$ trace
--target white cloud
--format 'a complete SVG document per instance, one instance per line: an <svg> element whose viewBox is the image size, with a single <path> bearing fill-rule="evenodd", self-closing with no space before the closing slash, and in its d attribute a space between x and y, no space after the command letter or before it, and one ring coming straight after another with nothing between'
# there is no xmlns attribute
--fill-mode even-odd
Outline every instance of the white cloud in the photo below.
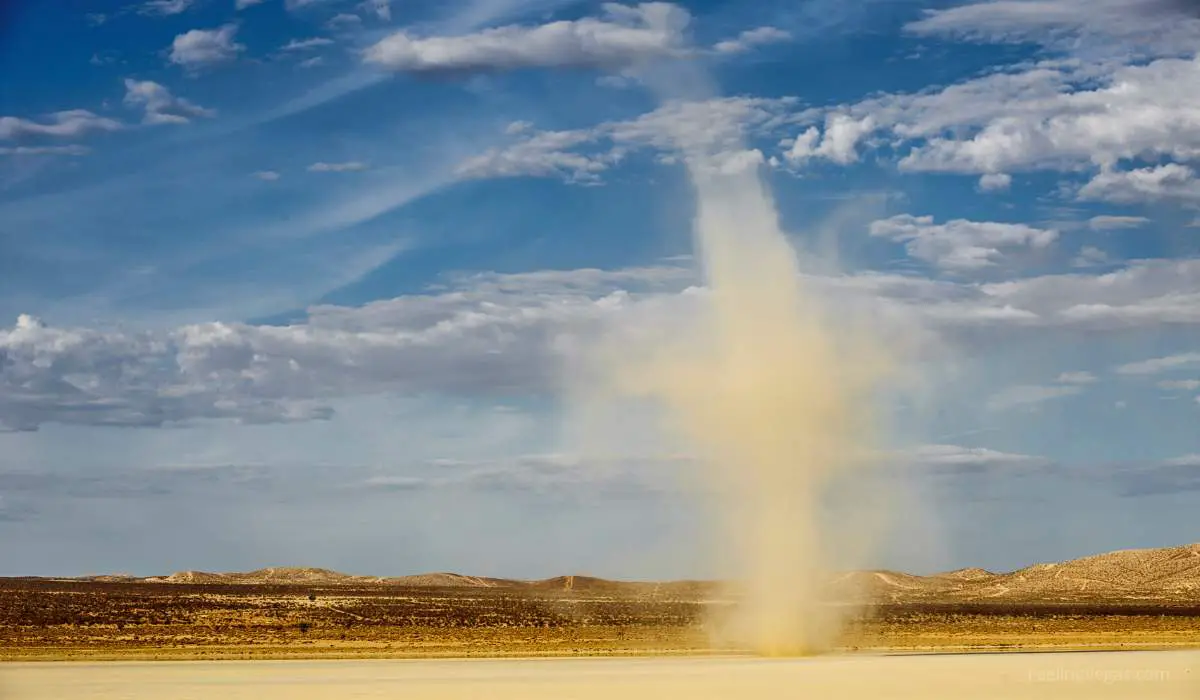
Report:
<svg viewBox="0 0 1200 700"><path fill-rule="evenodd" d="M1162 389L1170 391L1193 391L1200 390L1200 380L1191 379L1193 380L1169 380L1157 382L1157 386Z"/></svg>
<svg viewBox="0 0 1200 700"><path fill-rule="evenodd" d="M462 163L458 172L464 177L515 177L520 176L559 177L571 182L596 183L601 173L618 163L629 153L638 149L649 149L674 156L680 151L714 153L742 151L743 136L749 133L767 133L779 127L793 101L739 97L696 101L672 101L653 111L626 121L606 122L590 129L562 131L534 131L524 124L509 134L523 137L510 146L489 150Z"/></svg>
<svg viewBox="0 0 1200 700"><path fill-rule="evenodd" d="M297 63L297 66L303 68L309 68L325 64L323 57L316 56L301 61Z"/></svg>
<svg viewBox="0 0 1200 700"><path fill-rule="evenodd" d="M1050 465L1051 461L1042 457L1023 454L1008 453L985 448L972 448L955 445L929 444L907 451L901 454L916 466L933 467L939 471L962 472L997 468L1002 469L1041 467Z"/></svg>
<svg viewBox="0 0 1200 700"><path fill-rule="evenodd" d="M1194 12L1188 13L1185 0L983 0L943 10L927 10L924 18L906 26L908 31L924 35L951 35L982 41L1017 42L1036 41L1056 48L1117 55L1123 58L1133 53L1139 55L1191 54L1200 39L1200 24Z"/></svg>
<svg viewBox="0 0 1200 700"><path fill-rule="evenodd" d="M190 71L198 70L206 67L229 62L235 59L239 53L245 50L245 46L234 41L239 27L232 23L216 29L208 30L195 29L176 36L172 44L169 56L170 62Z"/></svg>
<svg viewBox="0 0 1200 700"><path fill-rule="evenodd" d="M1082 200L1097 200L1121 203L1131 203L1145 201L1176 200L1200 202L1200 180L1193 169L1175 162L1164 165L1124 171L1103 169L1079 190L1078 197Z"/></svg>
<svg viewBox="0 0 1200 700"><path fill-rule="evenodd" d="M0 139L12 139L28 136L48 136L72 138L78 137L94 131L115 131L121 129L123 125L115 120L97 115L90 111L79 109L56 112L48 115L48 121L37 121L10 116L0 117Z"/></svg>
<svg viewBox="0 0 1200 700"><path fill-rule="evenodd" d="M909 255L947 270L970 271L995 265L1009 251L1020 248L1044 248L1057 240L1058 232L1051 229L1040 229L1021 224L954 220L941 224L935 224L932 216L917 216L902 214L870 224L870 235L905 243Z"/></svg>
<svg viewBox="0 0 1200 700"><path fill-rule="evenodd" d="M195 4L195 0L148 0L139 7L138 12L145 15L170 16L183 13Z"/></svg>
<svg viewBox="0 0 1200 700"><path fill-rule="evenodd" d="M992 396L987 403L987 409L997 411L1002 411L1017 408L1029 408L1054 399L1076 395L1082 392L1081 387L1072 385L1060 386L1028 385L1018 385L1003 390Z"/></svg>
<svg viewBox="0 0 1200 700"><path fill-rule="evenodd" d="M344 29L361 25L362 19L357 15L345 13L339 13L330 19L325 25L331 29Z"/></svg>
<svg viewBox="0 0 1200 700"><path fill-rule="evenodd" d="M1200 454L1190 454L1175 458L1166 461L1165 464L1169 466L1186 467L1200 467Z"/></svg>
<svg viewBox="0 0 1200 700"><path fill-rule="evenodd" d="M371 12L380 20L386 22L390 22L392 18L391 11L391 4L390 0L365 0L361 3L360 8L366 11Z"/></svg>
<svg viewBox="0 0 1200 700"><path fill-rule="evenodd" d="M165 124L188 124L193 117L210 118L217 116L215 110L199 106L185 99L174 96L165 86L152 81L141 81L128 78L124 80L126 91L123 102L129 106L140 107L144 109L143 123L150 125Z"/></svg>
<svg viewBox="0 0 1200 700"><path fill-rule="evenodd" d="M1004 173L986 173L979 178L978 189L983 192L1005 191L1011 187L1012 179L1011 175Z"/></svg>
<svg viewBox="0 0 1200 700"><path fill-rule="evenodd" d="M1148 218L1137 216L1125 216L1099 215L1089 219L1088 224L1091 229L1100 231L1107 230L1113 230L1135 228L1141 227L1150 222Z"/></svg>
<svg viewBox="0 0 1200 700"><path fill-rule="evenodd" d="M58 155L81 156L86 155L90 153L90 149L81 145L64 145L62 146L34 146L0 147L0 155L21 156Z"/></svg>
<svg viewBox="0 0 1200 700"><path fill-rule="evenodd" d="M1124 66L1103 77L1071 71L1070 67L1038 67L1017 75L992 76L897 104L896 127L903 135L931 137L900 161L909 170L960 172L997 172L1018 169L1064 169L1089 164L1108 166L1122 159L1169 157L1183 160L1200 154L1200 95L1185 94L1174 87L1200 76L1200 61L1165 59L1143 66ZM976 105L957 103L988 83L1001 89ZM953 126L975 130L969 137L944 136L940 129ZM926 125L902 123L909 115L930 120ZM943 116L922 113L937 104L947 111ZM1086 89L1099 78L1101 86Z"/></svg>
<svg viewBox="0 0 1200 700"><path fill-rule="evenodd" d="M1015 302L1044 304L1058 323L1107 329L1132 328L1166 324L1192 324L1200 322L1200 291L1197 276L1200 272L1200 260L1162 260L1133 263L1122 269L1099 276L1059 275L988 285L992 293L1001 295L1014 294L1010 299Z"/></svg>
<svg viewBox="0 0 1200 700"><path fill-rule="evenodd" d="M280 179L281 175L276 171L266 170L264 171L258 171L252 174L255 177L264 181L276 181Z"/></svg>
<svg viewBox="0 0 1200 700"><path fill-rule="evenodd" d="M253 6L260 4L266 0L236 0L235 9L240 10Z"/></svg>
<svg viewBox="0 0 1200 700"><path fill-rule="evenodd" d="M621 284L653 288L674 283L689 272L668 268L650 268L645 270L549 272L520 275L480 275L462 280L449 292L377 302L359 308L315 307L303 324L271 327L234 323L204 323L151 334L50 328L31 317L21 316L13 328L0 331L0 421L17 429L33 429L46 422L110 425L151 425L207 418L231 418L254 422L309 420L329 415L324 400L339 396L376 394L389 391L483 393L545 389L557 380L560 337L588 327L630 305L636 295L616 291Z"/></svg>
<svg viewBox="0 0 1200 700"><path fill-rule="evenodd" d="M588 18L530 26L511 25L463 35L420 37L401 30L364 51L364 60L401 72L473 72L542 67L567 67L617 69L637 64L648 59L681 54L684 46L683 31L690 19L686 11L670 3L652 2L634 6L607 4L602 19Z"/></svg>
<svg viewBox="0 0 1200 700"><path fill-rule="evenodd" d="M48 422L108 425L150 425L218 418L257 422L312 420L327 416L334 399L390 393L467 395L524 394L554 390L582 350L593 346L601 328L610 339L671 332L675 322L697 312L704 294L692 269L666 266L620 270L565 270L506 275L493 273L454 277L426 293L371 303L360 307L321 306L310 309L306 318L284 327L241 323L204 323L148 332L48 327L26 316L0 335L0 422L12 429L31 429ZM945 346L1000 350L1013 334L1086 332L1093 343L1104 330L1124 330L1129 320L1081 319L1067 312L1082 301L1155 309L1162 288L1200 290L1200 265L1157 261L1104 276L1052 275L997 284L961 283L878 273L806 278L810 289L839 313L864 313L890 342L910 344L922 333L937 339L927 350L935 353ZM1027 406L1082 391L1083 384L1013 387L991 398L993 409ZM1151 372L1200 363L1197 356L1155 361ZM1157 330L1163 323L1151 313L1137 313L1132 324Z"/></svg>
<svg viewBox="0 0 1200 700"><path fill-rule="evenodd" d="M302 51L314 48L334 44L333 40L323 37L315 37L307 39L294 39L290 41L279 50L283 51Z"/></svg>
<svg viewBox="0 0 1200 700"><path fill-rule="evenodd" d="M302 10L310 7L333 4L339 0L284 0L285 8L290 11Z"/></svg>
<svg viewBox="0 0 1200 700"><path fill-rule="evenodd" d="M846 105L807 110L794 118L802 124L813 124L792 143L789 155L797 161L815 156L823 145L817 124L839 118L847 131L846 142L885 142L897 156L900 169L912 172L946 172L987 175L1046 170L1074 173L1100 170L1103 176L1082 195L1096 198L1106 191L1126 202L1139 198L1192 197L1191 170L1180 164L1200 157L1200 93L1178 89L1179 85L1200 82L1200 59L1164 58L1137 65L1075 61L1045 61L1032 65L1024 64L943 88L915 94L889 94ZM1117 163L1159 162L1157 166L1131 176L1116 172ZM1142 181L1156 177L1168 180L1139 188L1115 182L1121 178ZM848 153L834 148L832 139L828 151ZM1178 163L1160 165L1166 159Z"/></svg>
<svg viewBox="0 0 1200 700"><path fill-rule="evenodd" d="M719 42L713 47L716 52L727 54L743 53L763 45L789 41L793 36L788 32L771 26L765 26L741 32L736 38Z"/></svg>
<svg viewBox="0 0 1200 700"><path fill-rule="evenodd" d="M366 163L355 161L335 163L318 162L312 164L306 169L310 172L353 172L366 170L370 167Z"/></svg>
<svg viewBox="0 0 1200 700"><path fill-rule="evenodd" d="M1061 384L1078 385L1088 385L1096 382L1097 378L1094 374L1084 371L1078 371L1076 372L1067 372L1060 375L1055 381Z"/></svg>
<svg viewBox="0 0 1200 700"><path fill-rule="evenodd" d="M1110 258L1106 252L1094 246L1084 246L1080 251L1076 257L1071 260L1070 265L1075 268L1085 268L1110 263Z"/></svg>
<svg viewBox="0 0 1200 700"><path fill-rule="evenodd" d="M1183 354L1151 359L1123 365L1117 368L1117 373L1127 375L1152 375L1200 364L1200 353L1185 353Z"/></svg>
<svg viewBox="0 0 1200 700"><path fill-rule="evenodd" d="M874 118L870 116L858 119L845 114L835 113L826 117L823 136L815 126L808 129L795 139L791 147L785 154L787 159L794 163L800 163L813 158L823 158L843 165L858 161L857 147L859 142L875 128Z"/></svg>
<svg viewBox="0 0 1200 700"><path fill-rule="evenodd" d="M584 131L565 131L561 132L539 132L507 148L490 150L459 165L459 175L465 178L486 178L527 176L544 177L559 177L571 182L596 182L600 174L617 160L605 154L584 154L571 152L571 148L595 141L595 135Z"/></svg>

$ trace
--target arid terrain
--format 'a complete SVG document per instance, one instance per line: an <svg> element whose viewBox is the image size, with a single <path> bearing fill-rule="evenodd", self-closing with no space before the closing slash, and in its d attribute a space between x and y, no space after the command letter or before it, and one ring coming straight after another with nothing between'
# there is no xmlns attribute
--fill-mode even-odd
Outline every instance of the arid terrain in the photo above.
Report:
<svg viewBox="0 0 1200 700"><path fill-rule="evenodd" d="M28 700L198 700L218 697L227 700L393 700L397 698L515 700L612 700L767 698L837 698L841 700L920 700L952 698L979 700L1190 700L1200 697L1200 652L1192 651L941 655L858 655L787 659L737 658L645 658L441 660L333 660L232 662L14 663L0 665L0 696Z"/></svg>
<svg viewBox="0 0 1200 700"><path fill-rule="evenodd" d="M737 591L713 582L621 582L578 576L523 582L439 573L394 579L353 576L324 570L276 568L237 574L190 572L147 578L100 576L75 579L0 578L0 657L7 660L499 656L661 654L703 654L729 651L714 644L712 632L724 612L737 604ZM1200 647L1200 544L1173 548L1116 552L1057 564L1039 564L1006 574L969 569L924 577L888 571L851 572L830 580L829 605L844 605L850 612L839 646L848 650L959 650Z"/></svg>

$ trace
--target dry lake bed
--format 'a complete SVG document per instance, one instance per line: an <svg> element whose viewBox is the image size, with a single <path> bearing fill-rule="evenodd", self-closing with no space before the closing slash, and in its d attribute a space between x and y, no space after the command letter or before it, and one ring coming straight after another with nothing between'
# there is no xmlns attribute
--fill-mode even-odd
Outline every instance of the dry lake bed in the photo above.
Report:
<svg viewBox="0 0 1200 700"><path fill-rule="evenodd" d="M103 663L41 662L0 664L0 698L18 700L346 700L376 698L502 700L600 700L747 698L926 699L972 698L977 700L1006 699L1100 700L1105 698L1194 700L1200 697L1200 651L1023 653L912 655L847 655L796 659L704 658L282 661L109 662Z"/></svg>

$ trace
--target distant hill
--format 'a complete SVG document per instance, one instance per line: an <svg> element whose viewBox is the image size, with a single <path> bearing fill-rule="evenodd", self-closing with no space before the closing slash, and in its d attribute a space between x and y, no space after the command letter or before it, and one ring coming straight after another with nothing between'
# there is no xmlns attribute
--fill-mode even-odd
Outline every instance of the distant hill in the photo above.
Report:
<svg viewBox="0 0 1200 700"><path fill-rule="evenodd" d="M1187 599L1200 603L1200 543L1177 547L1118 551L1057 563L1040 563L1008 573L994 573L978 568L969 568L927 576L917 576L889 571L857 572L846 575L847 582L866 598L888 602L1070 602L1094 600L1133 602L1140 600Z"/></svg>
<svg viewBox="0 0 1200 700"><path fill-rule="evenodd" d="M1200 602L1200 543L1176 547L1118 551L1057 563L1040 563L1008 573L994 573L977 567L924 576L884 570L845 572L828 581L830 597L863 599L880 602L998 602L1160 601L1165 599ZM563 576L541 580L520 580L480 577L444 572L397 577L357 576L319 568L265 568L250 572L218 573L188 571L162 576L141 578L123 575L90 576L75 580L104 582L227 585L378 586L507 588L546 591L571 591L594 595L642 595L705 596L723 588L718 582L694 581L642 582L617 581L587 576Z"/></svg>

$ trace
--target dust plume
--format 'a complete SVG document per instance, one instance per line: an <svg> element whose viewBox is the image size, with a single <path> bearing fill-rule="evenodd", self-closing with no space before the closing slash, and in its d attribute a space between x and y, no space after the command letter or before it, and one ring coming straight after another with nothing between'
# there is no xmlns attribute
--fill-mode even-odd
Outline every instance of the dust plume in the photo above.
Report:
<svg viewBox="0 0 1200 700"><path fill-rule="evenodd" d="M664 430L702 459L704 484L719 498L719 538L713 549L736 574L743 601L731 619L720 621L720 641L771 656L811 654L825 649L839 629L838 608L821 603L838 548L862 544L864 532L852 522L824 528L820 510L831 485L869 463L877 427L877 395L892 367L869 331L832 316L805 287L796 253L781 229L772 197L760 176L761 154L757 151L718 152L692 147L683 153L698 204L694 224L695 253L706 285L698 314L652 342L609 347L599 355L606 390L623 397L648 400L661 409Z"/></svg>

